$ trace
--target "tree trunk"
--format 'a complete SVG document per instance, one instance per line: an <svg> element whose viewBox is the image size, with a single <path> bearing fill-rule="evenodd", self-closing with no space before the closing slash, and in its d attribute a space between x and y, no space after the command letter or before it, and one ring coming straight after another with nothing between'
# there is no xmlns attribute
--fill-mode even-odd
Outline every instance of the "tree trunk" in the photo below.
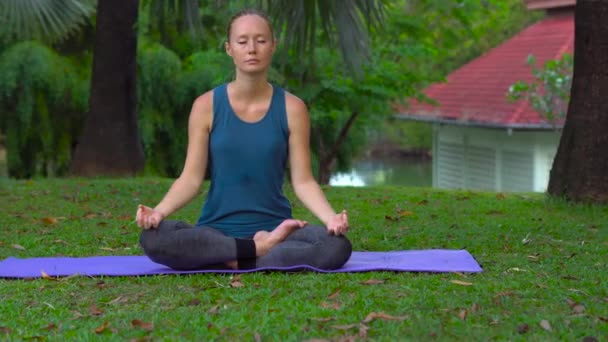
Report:
<svg viewBox="0 0 608 342"><path fill-rule="evenodd" d="M349 131L359 114L359 111L353 111L345 124L342 128L336 140L329 151L330 152L324 153L320 153L319 158L320 159L319 166L319 171L318 176L320 184L329 184L331 176L331 172L333 168L334 161L339 151L347 137Z"/></svg>
<svg viewBox="0 0 608 342"><path fill-rule="evenodd" d="M587 202L608 203L608 56L608 1L588 0L577 0L575 14L575 43L573 79L569 106L557 154L551 171L548 191L552 196L561 197L578 202Z"/></svg>
<svg viewBox="0 0 608 342"><path fill-rule="evenodd" d="M99 0L98 4L89 108L83 133L76 148L71 166L71 174L82 176L133 176L144 168L144 156L137 125L136 108L136 55L137 37L135 27L137 21L139 0Z"/></svg>

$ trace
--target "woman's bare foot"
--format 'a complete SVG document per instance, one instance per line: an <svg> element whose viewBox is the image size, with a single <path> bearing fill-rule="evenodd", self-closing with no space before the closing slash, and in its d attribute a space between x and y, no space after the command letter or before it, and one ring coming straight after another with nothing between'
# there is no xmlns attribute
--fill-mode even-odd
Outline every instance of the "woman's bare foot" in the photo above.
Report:
<svg viewBox="0 0 608 342"><path fill-rule="evenodd" d="M277 244L283 241L296 229L304 227L308 222L304 221L293 219L285 220L271 232L264 231L260 231L255 234L253 238L256 246L256 256L262 256L268 253L269 250Z"/></svg>

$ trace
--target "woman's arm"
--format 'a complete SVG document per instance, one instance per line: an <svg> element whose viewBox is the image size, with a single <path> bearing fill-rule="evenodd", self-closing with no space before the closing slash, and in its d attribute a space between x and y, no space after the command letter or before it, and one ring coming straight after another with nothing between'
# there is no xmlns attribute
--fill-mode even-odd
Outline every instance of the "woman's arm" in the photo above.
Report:
<svg viewBox="0 0 608 342"><path fill-rule="evenodd" d="M173 213L185 205L196 196L204 179L208 158L208 143L212 120L213 96L212 92L207 92L196 99L194 103L189 117L188 132L188 141L187 154L185 164L181 174L174 182L164 197L153 210L142 206L138 209L137 220L138 224L144 228L157 227L160 221Z"/></svg>
<svg viewBox="0 0 608 342"><path fill-rule="evenodd" d="M289 158L291 173L291 181L296 195L305 206L320 220L325 224L330 232L338 234L344 234L348 229L348 224L346 210L337 215L326 198L318 183L314 178L312 173L310 148L309 144L310 140L310 121L308 111L304 102L292 94L286 93L286 102L289 132L289 149L290 153Z"/></svg>

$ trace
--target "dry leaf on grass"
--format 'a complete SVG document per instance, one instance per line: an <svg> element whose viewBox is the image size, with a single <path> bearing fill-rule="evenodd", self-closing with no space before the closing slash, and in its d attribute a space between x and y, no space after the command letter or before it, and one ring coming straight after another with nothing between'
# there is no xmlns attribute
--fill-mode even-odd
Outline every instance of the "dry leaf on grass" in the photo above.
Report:
<svg viewBox="0 0 608 342"><path fill-rule="evenodd" d="M26 250L25 247L22 246L18 244L12 244L11 247L18 250L22 250L24 251Z"/></svg>
<svg viewBox="0 0 608 342"><path fill-rule="evenodd" d="M381 284L385 283L385 280L371 279L364 281L359 283L365 285L374 285Z"/></svg>
<svg viewBox="0 0 608 342"><path fill-rule="evenodd" d="M462 320L466 320L466 319L468 315L468 311L465 309L461 310L458 314L458 317Z"/></svg>
<svg viewBox="0 0 608 342"><path fill-rule="evenodd" d="M339 288L337 289L327 297L327 299L332 300L336 299L339 296L341 289Z"/></svg>
<svg viewBox="0 0 608 342"><path fill-rule="evenodd" d="M98 316L103 314L104 312L97 307L96 306L95 304L92 304L89 309L90 314L94 316Z"/></svg>
<svg viewBox="0 0 608 342"><path fill-rule="evenodd" d="M323 318L307 318L312 321L323 322L328 322L336 319L331 317L330 317L327 317Z"/></svg>
<svg viewBox="0 0 608 342"><path fill-rule="evenodd" d="M363 323L368 323L376 319L391 320L404 320L408 318L407 316L392 316L387 314L383 312L370 312L362 322Z"/></svg>
<svg viewBox="0 0 608 342"><path fill-rule="evenodd" d="M261 335L257 332L254 333L254 338L256 342L261 342L262 340Z"/></svg>
<svg viewBox="0 0 608 342"><path fill-rule="evenodd" d="M13 330L9 328L7 328L9 327L0 326L0 333L8 334Z"/></svg>
<svg viewBox="0 0 608 342"><path fill-rule="evenodd" d="M190 300L187 304L189 306L196 306L201 304L201 300L199 299L194 299Z"/></svg>
<svg viewBox="0 0 608 342"><path fill-rule="evenodd" d="M350 324L348 325L332 325L331 327L335 329L342 330L349 330L355 328L359 326L359 324Z"/></svg>
<svg viewBox="0 0 608 342"><path fill-rule="evenodd" d="M230 287L237 288L244 287L244 285L241 281L241 274L237 275L230 281Z"/></svg>
<svg viewBox="0 0 608 342"><path fill-rule="evenodd" d="M107 330L109 326L109 321L105 321L102 325L94 329L95 333L100 334Z"/></svg>
<svg viewBox="0 0 608 342"><path fill-rule="evenodd" d="M155 328L154 327L153 323L144 322L138 319L135 319L131 321L131 323L133 327L140 328L147 331L151 331Z"/></svg>
<svg viewBox="0 0 608 342"><path fill-rule="evenodd" d="M40 273L41 273L41 277L44 279L49 280L57 280L57 279L52 277L49 275L43 270L41 270Z"/></svg>
<svg viewBox="0 0 608 342"><path fill-rule="evenodd" d="M542 320L540 323L540 325L544 330L548 331L552 331L552 328L550 322L546 320Z"/></svg>
<svg viewBox="0 0 608 342"><path fill-rule="evenodd" d="M336 302L332 303L328 303L324 301L319 305L323 308L338 310L340 308L340 304Z"/></svg>
<svg viewBox="0 0 608 342"><path fill-rule="evenodd" d="M41 219L41 221L46 225L53 225L57 223L58 223L58 219L54 217L46 217Z"/></svg>
<svg viewBox="0 0 608 342"><path fill-rule="evenodd" d="M524 334L528 332L529 330L529 325L524 323L525 324L520 324L517 328L517 332L520 334Z"/></svg>
<svg viewBox="0 0 608 342"><path fill-rule="evenodd" d="M468 286L474 285L473 284L473 283L457 280L451 280L450 282L457 285Z"/></svg>
<svg viewBox="0 0 608 342"><path fill-rule="evenodd" d="M51 324L47 325L48 326L43 329L51 331L57 329L57 325L53 323L49 323Z"/></svg>

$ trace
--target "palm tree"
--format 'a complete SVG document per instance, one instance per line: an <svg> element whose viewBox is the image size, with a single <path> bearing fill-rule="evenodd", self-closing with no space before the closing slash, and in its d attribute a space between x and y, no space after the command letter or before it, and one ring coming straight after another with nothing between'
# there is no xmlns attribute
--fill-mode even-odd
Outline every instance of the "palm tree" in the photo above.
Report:
<svg viewBox="0 0 608 342"><path fill-rule="evenodd" d="M84 25L95 9L94 0L2 0L0 6L0 41L9 43L23 40L38 39L47 42L55 42L64 39Z"/></svg>
<svg viewBox="0 0 608 342"><path fill-rule="evenodd" d="M84 176L109 175L132 175L141 171L145 163L137 129L135 80L136 42L135 26L138 14L139 0L97 0L97 21L91 87L90 106L82 136L76 148L71 168L72 174ZM286 43L297 51L304 53L314 46L317 28L321 27L332 42L338 45L347 65L354 71L359 71L367 53L367 31L381 22L386 0L270 0L246 1L242 5L256 4L264 9L275 19ZM149 0L148 7L159 12L153 16L159 18L170 11L185 13L190 28L198 25L198 0L185 0L170 2L172 6L161 0ZM32 13L44 13L54 6L52 0L40 1L26 1ZM49 16L48 25L39 27L45 32L51 32L61 17ZM85 5L92 0L61 0L64 4L76 7ZM7 8L18 8L23 0L2 0ZM22 24L25 17L14 20ZM35 17L28 17L32 21L40 20ZM83 19L88 14L82 13Z"/></svg>

